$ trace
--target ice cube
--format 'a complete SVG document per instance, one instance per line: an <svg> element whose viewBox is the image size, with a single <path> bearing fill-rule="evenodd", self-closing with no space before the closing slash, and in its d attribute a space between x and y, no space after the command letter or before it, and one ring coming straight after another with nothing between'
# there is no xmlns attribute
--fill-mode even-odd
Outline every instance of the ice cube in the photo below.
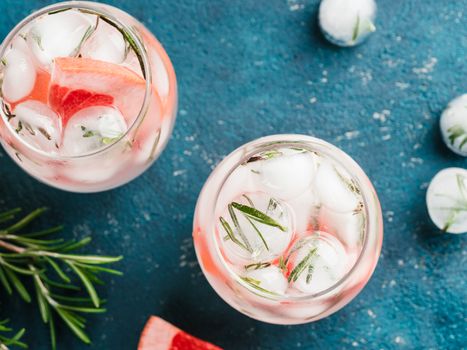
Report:
<svg viewBox="0 0 467 350"><path fill-rule="evenodd" d="M249 163L254 173L258 175L260 181L265 191L277 198L287 200L292 198L298 196L310 187L316 173L317 165L316 160L313 153L303 150L299 150L282 148L265 152L259 155L260 160Z"/></svg>
<svg viewBox="0 0 467 350"><path fill-rule="evenodd" d="M432 220L438 228L450 233L467 233L467 170L460 168L447 168L437 173L430 183L427 191L426 200L429 214Z"/></svg>
<svg viewBox="0 0 467 350"><path fill-rule="evenodd" d="M292 240L294 229L293 216L286 204L272 197L268 194L261 192L247 193L236 198L231 204L230 208L226 208L218 224L218 228L223 240L225 250L228 260L234 264L246 264L250 262L264 261L268 261L278 257L286 250ZM237 220L238 225L234 224Z"/></svg>
<svg viewBox="0 0 467 350"><path fill-rule="evenodd" d="M127 46L122 34L109 24L103 21L99 21L97 28L90 37L83 45L80 51L83 57L85 57L103 61L117 64L121 63L125 60L127 51Z"/></svg>
<svg viewBox="0 0 467 350"><path fill-rule="evenodd" d="M159 95L164 102L167 98L169 93L169 79L167 71L165 66L158 52L151 46L149 50L153 78L154 84ZM162 50L162 47L159 48Z"/></svg>
<svg viewBox="0 0 467 350"><path fill-rule="evenodd" d="M45 104L41 102L32 100L28 100L17 105L14 111L15 117L10 120L11 124L15 127L18 134L28 143L35 148L53 154L58 152L58 148L61 141L60 128L60 120L57 114L53 111Z"/></svg>
<svg viewBox="0 0 467 350"><path fill-rule="evenodd" d="M62 153L69 156L76 156L92 152L118 140L127 130L127 126L124 117L116 108L100 106L93 106L81 110L72 116L65 127L62 146Z"/></svg>
<svg viewBox="0 0 467 350"><path fill-rule="evenodd" d="M316 231L312 235L297 242L289 254L288 266L290 274L288 280L292 287L303 293L310 294L314 294L329 288L344 276L348 269L347 258L346 252L342 244L333 236L327 233L320 231Z"/></svg>
<svg viewBox="0 0 467 350"><path fill-rule="evenodd" d="M337 212L323 206L319 211L318 218L318 226L320 230L334 234L348 249L358 248L362 246L365 232L365 217L363 203L358 211L350 212Z"/></svg>
<svg viewBox="0 0 467 350"><path fill-rule="evenodd" d="M301 194L301 195L290 200L288 202L294 213L295 221L295 228L298 233L307 231L311 229L318 229L318 215L320 207L319 199L314 188L310 187Z"/></svg>
<svg viewBox="0 0 467 350"><path fill-rule="evenodd" d="M258 287L258 289L280 295L284 294L288 287L288 282L281 269L276 266L272 265L262 267L258 265L259 268L255 268L254 266L248 268L243 278L248 284Z"/></svg>
<svg viewBox="0 0 467 350"><path fill-rule="evenodd" d="M331 42L340 46L353 46L360 43L371 33L375 31L374 21L376 14L376 4L374 0L323 0L320 5L319 12L319 21L321 29L325 37Z"/></svg>
<svg viewBox="0 0 467 350"><path fill-rule="evenodd" d="M440 126L444 141L449 148L454 152L462 156L467 157L467 94L464 94L451 101L446 109L442 114L440 121Z"/></svg>
<svg viewBox="0 0 467 350"><path fill-rule="evenodd" d="M332 210L339 212L345 212L357 210L360 202L359 197L359 189L356 184L343 169L338 168L338 166L327 161L326 162L322 162L317 171L317 174L313 185L322 204Z"/></svg>
<svg viewBox="0 0 467 350"><path fill-rule="evenodd" d="M3 74L2 93L4 98L9 102L16 102L24 98L30 94L34 86L36 78L36 71L33 62L29 56L21 50L12 48L5 56L2 61L5 66Z"/></svg>
<svg viewBox="0 0 467 350"><path fill-rule="evenodd" d="M27 41L33 53L39 64L43 67L49 67L55 57L63 57L74 56L78 54L80 47L92 33L95 27L97 19L94 15L86 15L75 10L69 10L62 12L49 15L45 15L34 22L27 35Z"/></svg>

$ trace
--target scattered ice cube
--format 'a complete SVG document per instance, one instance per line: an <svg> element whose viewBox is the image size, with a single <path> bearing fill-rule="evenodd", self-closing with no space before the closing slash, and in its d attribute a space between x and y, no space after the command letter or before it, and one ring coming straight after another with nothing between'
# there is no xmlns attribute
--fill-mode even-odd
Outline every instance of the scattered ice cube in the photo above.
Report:
<svg viewBox="0 0 467 350"><path fill-rule="evenodd" d="M109 144L114 142L126 132L127 126L124 117L116 108L100 106L93 106L95 107L84 108L71 117L66 126L64 132L62 147L62 153L71 156L81 155L95 151Z"/></svg>
<svg viewBox="0 0 467 350"><path fill-rule="evenodd" d="M365 223L365 216L362 203L361 209L354 212L337 212L323 206L319 211L318 220L320 230L334 234L348 249L358 248L362 246L364 237Z"/></svg>
<svg viewBox="0 0 467 350"><path fill-rule="evenodd" d="M258 175L260 181L264 187L265 191L278 198L286 200L300 195L310 187L316 172L317 166L316 160L313 153L303 150L299 150L283 148L275 150L268 151L256 156L263 159L248 163L254 173Z"/></svg>
<svg viewBox="0 0 467 350"><path fill-rule="evenodd" d="M440 121L441 132L445 143L452 151L462 156L467 157L467 94L464 94L451 101L446 109L442 114Z"/></svg>
<svg viewBox="0 0 467 350"><path fill-rule="evenodd" d="M357 209L359 205L359 198L358 194L359 190L355 184L344 170L337 167L338 166L327 161L322 163L319 167L315 178L314 187L323 205L337 212L344 212L353 211Z"/></svg>
<svg viewBox="0 0 467 350"><path fill-rule="evenodd" d="M288 282L281 269L273 265L271 265L266 267L262 268L261 267L256 269L254 267L250 267L245 274L244 278L249 284L254 285L269 292L282 295L284 294L288 287Z"/></svg>
<svg viewBox="0 0 467 350"><path fill-rule="evenodd" d="M265 261L269 261L282 255L289 245L292 239L294 230L293 219L288 207L285 203L273 198L268 194L261 192L254 193L246 193L233 201L230 210L226 207L218 226L219 231L222 237L227 257L232 263L241 263L245 265L251 262ZM235 218L238 222L238 225L235 224ZM238 209L240 205L242 209Z"/></svg>
<svg viewBox="0 0 467 350"><path fill-rule="evenodd" d="M36 73L34 65L29 56L21 50L12 48L5 56L2 61L5 66L3 74L2 93L4 98L9 102L16 102L24 98L30 94L34 86L36 78Z"/></svg>
<svg viewBox="0 0 467 350"><path fill-rule="evenodd" d="M95 27L96 21L96 16L86 15L75 10L66 11L50 15L46 15L36 20L27 35L27 41L35 57L42 67L48 67L52 62L55 57L64 57L77 55L81 45L92 33Z"/></svg>
<svg viewBox="0 0 467 350"><path fill-rule="evenodd" d="M426 198L428 210L430 216L432 220L438 228L450 233L458 234L467 232L467 170L460 168L447 168L437 173L431 182L428 188Z"/></svg>
<svg viewBox="0 0 467 350"><path fill-rule="evenodd" d="M127 51L126 43L121 33L109 24L103 21L99 21L97 28L90 37L83 45L80 51L83 57L85 57L103 61L117 64L121 63L125 60Z"/></svg>
<svg viewBox="0 0 467 350"><path fill-rule="evenodd" d="M29 144L39 150L49 153L58 153L58 148L61 141L60 120L57 114L45 104L41 102L32 100L28 100L17 105L14 112L15 116L10 122L16 129L18 134Z"/></svg>
<svg viewBox="0 0 467 350"><path fill-rule="evenodd" d="M290 273L288 279L291 286L304 293L310 294L314 294L329 288L344 276L348 269L347 256L345 249L338 239L327 233L320 231L316 231L310 236L298 241L291 250L288 267Z"/></svg>
<svg viewBox="0 0 467 350"><path fill-rule="evenodd" d="M375 31L374 21L375 19L377 6L374 0L322 0L319 10L319 21L321 29L325 37L331 42L340 46L353 46L358 44L368 37L369 34Z"/></svg>

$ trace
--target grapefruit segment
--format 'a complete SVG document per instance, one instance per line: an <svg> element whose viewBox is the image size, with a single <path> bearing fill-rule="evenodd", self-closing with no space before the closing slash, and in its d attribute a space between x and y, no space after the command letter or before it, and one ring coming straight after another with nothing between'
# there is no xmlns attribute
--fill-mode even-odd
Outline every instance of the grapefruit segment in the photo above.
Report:
<svg viewBox="0 0 467 350"><path fill-rule="evenodd" d="M221 348L190 335L158 317L152 316L148 321L142 333L137 350L223 350Z"/></svg>
<svg viewBox="0 0 467 350"><path fill-rule="evenodd" d="M131 70L120 65L88 58L60 57L55 59L51 82L51 87L49 95L49 105L59 113L63 121L64 125L75 112L84 108L98 105L105 106L116 106L124 116L128 124L132 123L139 114L144 99L146 88L146 83L144 79ZM157 96L153 96L154 104L159 102ZM161 119L159 114L156 119Z"/></svg>
<svg viewBox="0 0 467 350"><path fill-rule="evenodd" d="M49 102L50 106L61 116L63 125L66 125L69 119L77 112L85 108L95 106L112 106L114 102L114 98L110 95L95 93L87 90L81 89L72 90L67 87L65 87L54 84L50 87Z"/></svg>
<svg viewBox="0 0 467 350"><path fill-rule="evenodd" d="M33 89L30 94L16 102L10 103L10 107L13 112L17 105L28 100L32 100L41 102L47 104L49 89L49 85L51 77L48 72L41 70L37 70L35 82Z"/></svg>

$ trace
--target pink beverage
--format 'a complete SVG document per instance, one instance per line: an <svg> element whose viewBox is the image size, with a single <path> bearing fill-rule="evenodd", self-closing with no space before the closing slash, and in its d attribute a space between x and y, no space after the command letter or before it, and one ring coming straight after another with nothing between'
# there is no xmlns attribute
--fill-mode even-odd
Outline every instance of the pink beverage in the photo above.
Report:
<svg viewBox="0 0 467 350"><path fill-rule="evenodd" d="M194 223L194 242L199 262L205 275L212 286L225 301L241 312L261 321L280 324L296 324L314 321L334 313L353 299L362 289L369 279L376 265L380 252L383 234L381 210L377 196L370 181L362 170L347 154L328 143L312 137L300 135L275 135L259 139L240 147L224 159L213 172L202 189L196 208Z"/></svg>
<svg viewBox="0 0 467 350"><path fill-rule="evenodd" d="M73 192L98 192L119 186L142 174L158 157L166 145L174 125L177 107L177 85L174 70L170 60L160 43L140 22L121 10L104 4L77 1L56 4L37 11L18 24L5 39L0 49L0 100L1 104L0 137L3 147L16 163L32 176L49 185Z"/></svg>

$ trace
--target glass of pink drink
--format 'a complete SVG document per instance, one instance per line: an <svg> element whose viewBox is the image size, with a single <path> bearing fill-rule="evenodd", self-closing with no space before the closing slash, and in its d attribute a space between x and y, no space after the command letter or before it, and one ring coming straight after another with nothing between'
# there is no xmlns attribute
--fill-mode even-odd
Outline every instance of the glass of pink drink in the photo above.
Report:
<svg viewBox="0 0 467 350"><path fill-rule="evenodd" d="M0 139L4 148L16 163L32 176L49 185L73 192L94 192L106 190L122 185L143 173L162 152L172 132L177 110L177 85L174 70L170 60L160 43L140 22L121 10L104 4L77 1L60 3L39 10L22 21L8 35L0 48Z"/></svg>
<svg viewBox="0 0 467 350"><path fill-rule="evenodd" d="M215 169L203 187L197 203L194 221L194 241L198 259L205 275L216 292L235 309L255 319L275 324L296 324L314 321L334 313L352 300L362 289L374 271L380 252L383 236L382 217L378 198L370 181L360 167L345 153L329 143L312 137L300 135L275 135L259 139L240 147L224 159Z"/></svg>

